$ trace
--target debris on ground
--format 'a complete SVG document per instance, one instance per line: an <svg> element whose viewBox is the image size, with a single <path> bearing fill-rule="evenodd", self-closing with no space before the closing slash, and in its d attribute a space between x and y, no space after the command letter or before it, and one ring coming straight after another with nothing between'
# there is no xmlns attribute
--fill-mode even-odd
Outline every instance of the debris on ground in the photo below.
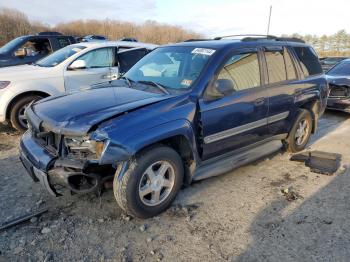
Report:
<svg viewBox="0 0 350 262"><path fill-rule="evenodd" d="M306 166L310 168L311 172L328 175L333 175L339 169L342 156L341 154L325 152L321 151L307 151L309 152L305 152L298 154L293 155L290 159L292 161L304 162Z"/></svg>
<svg viewBox="0 0 350 262"><path fill-rule="evenodd" d="M194 210L195 210L200 207L199 206L198 204L193 204L185 205L177 204L168 209L167 213L172 216L181 217L185 217L188 222L191 220L194 215Z"/></svg>
<svg viewBox="0 0 350 262"><path fill-rule="evenodd" d="M282 194L285 196L288 201L293 201L299 199L303 199L303 197L296 191L295 190L293 187L287 187L289 188L285 188L281 190Z"/></svg>
<svg viewBox="0 0 350 262"><path fill-rule="evenodd" d="M25 222L32 219L34 217L35 217L39 216L48 211L48 209L43 209L39 211L31 214L27 214L23 216L16 218L10 221L7 221L0 226L0 231L4 230L17 225L21 223Z"/></svg>
<svg viewBox="0 0 350 262"><path fill-rule="evenodd" d="M139 228L141 232L142 232L146 231L147 227L147 226L148 225L144 224L139 227Z"/></svg>

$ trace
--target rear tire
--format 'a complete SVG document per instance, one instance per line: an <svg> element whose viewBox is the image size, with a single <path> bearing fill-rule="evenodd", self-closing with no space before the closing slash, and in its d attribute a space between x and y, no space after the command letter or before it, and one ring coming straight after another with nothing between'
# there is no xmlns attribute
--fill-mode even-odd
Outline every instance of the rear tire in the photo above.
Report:
<svg viewBox="0 0 350 262"><path fill-rule="evenodd" d="M26 107L27 106L33 101L38 100L42 98L41 96L34 95L30 95L21 98L15 102L11 109L10 116L10 121L13 127L19 131L24 133L27 129L27 122L25 118L24 112Z"/></svg>
<svg viewBox="0 0 350 262"><path fill-rule="evenodd" d="M310 138L313 125L312 120L311 114L308 110L302 109L293 126L286 140L287 151L294 153L304 150Z"/></svg>
<svg viewBox="0 0 350 262"><path fill-rule="evenodd" d="M121 167L118 168L114 178L113 189L116 200L119 206L130 216L142 218L149 218L157 215L166 210L174 200L183 182L184 172L183 163L181 158L176 151L169 147L158 145L145 150L136 155L134 159L129 164L129 166L119 181L118 177L121 171Z"/></svg>

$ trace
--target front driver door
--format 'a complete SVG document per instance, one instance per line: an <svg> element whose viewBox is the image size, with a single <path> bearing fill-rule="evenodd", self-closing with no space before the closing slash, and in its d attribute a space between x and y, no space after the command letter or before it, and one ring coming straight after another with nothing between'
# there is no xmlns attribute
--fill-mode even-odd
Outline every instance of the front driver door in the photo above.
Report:
<svg viewBox="0 0 350 262"><path fill-rule="evenodd" d="M92 87L91 85L110 81L116 79L118 76L118 70L116 65L114 52L115 48L113 47L106 47L93 50L77 58L76 60L84 60L86 64L86 68L71 70L68 66L64 73L64 78L66 91L70 92Z"/></svg>
<svg viewBox="0 0 350 262"><path fill-rule="evenodd" d="M226 83L225 93L221 98L217 98L218 94L217 87L215 79L208 87L203 98L200 102L200 114L203 131L203 139L202 158L205 160L225 153L257 142L267 137L268 133L267 129L268 99L266 89L262 86L261 73L261 62L260 55L257 50L251 50L238 53L232 53L214 78L222 80Z"/></svg>

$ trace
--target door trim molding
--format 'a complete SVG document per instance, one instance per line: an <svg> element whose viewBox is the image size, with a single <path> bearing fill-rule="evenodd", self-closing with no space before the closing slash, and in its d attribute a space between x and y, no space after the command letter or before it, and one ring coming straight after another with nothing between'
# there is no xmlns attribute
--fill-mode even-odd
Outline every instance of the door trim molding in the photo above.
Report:
<svg viewBox="0 0 350 262"><path fill-rule="evenodd" d="M289 111L288 111L278 114L265 118L246 124L233 128L223 131L204 137L204 143L207 144L215 142L235 135L251 130L257 128L285 119L289 116Z"/></svg>

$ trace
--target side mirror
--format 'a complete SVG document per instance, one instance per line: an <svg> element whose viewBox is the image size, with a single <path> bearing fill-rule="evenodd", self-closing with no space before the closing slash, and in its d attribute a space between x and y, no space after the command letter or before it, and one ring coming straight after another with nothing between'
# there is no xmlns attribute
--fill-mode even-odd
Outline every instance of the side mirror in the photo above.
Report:
<svg viewBox="0 0 350 262"><path fill-rule="evenodd" d="M87 66L85 61L83 60L77 60L73 62L69 67L69 69L74 70L82 69L86 69Z"/></svg>
<svg viewBox="0 0 350 262"><path fill-rule="evenodd" d="M227 95L231 94L236 91L234 87L233 81L228 79L219 79L217 80L216 80L214 85L217 92L222 95Z"/></svg>
<svg viewBox="0 0 350 262"><path fill-rule="evenodd" d="M27 50L24 48L20 48L16 51L15 51L14 55L17 57L21 57L19 58L24 57L27 55Z"/></svg>

